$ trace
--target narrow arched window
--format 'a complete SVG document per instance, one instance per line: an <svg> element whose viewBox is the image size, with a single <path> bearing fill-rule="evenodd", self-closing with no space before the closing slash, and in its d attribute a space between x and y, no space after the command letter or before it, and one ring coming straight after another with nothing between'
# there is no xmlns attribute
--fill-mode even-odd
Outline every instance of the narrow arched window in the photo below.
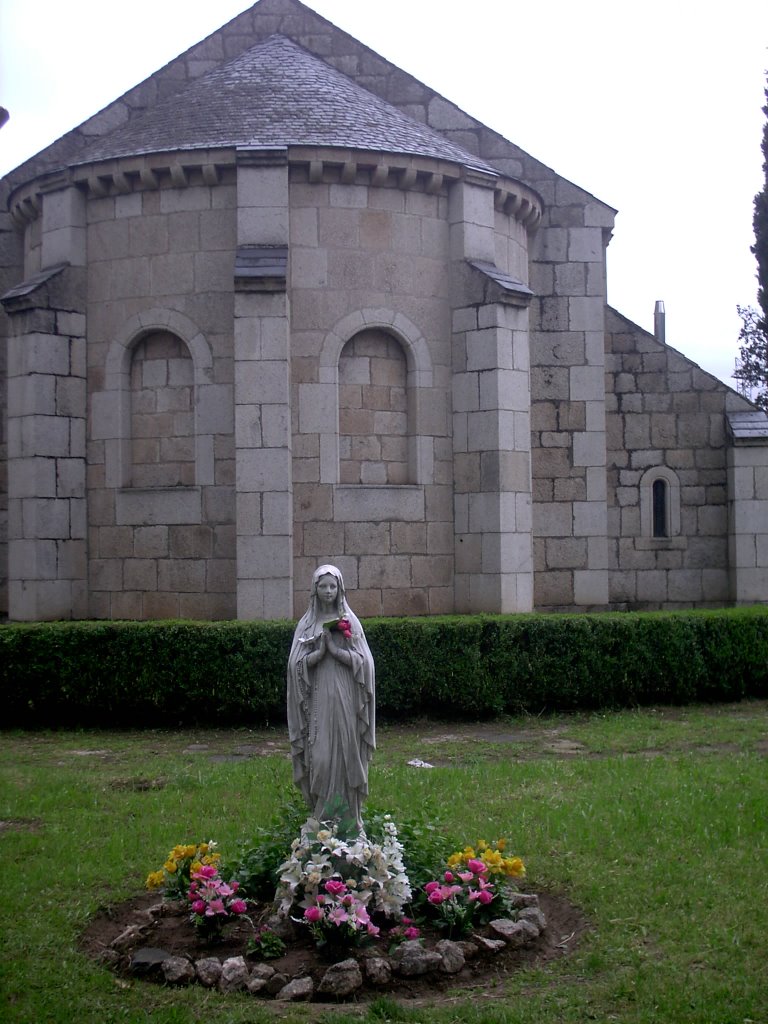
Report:
<svg viewBox="0 0 768 1024"><path fill-rule="evenodd" d="M669 536L668 523L668 485L666 479L658 478L653 481L652 490L652 537L664 538Z"/></svg>
<svg viewBox="0 0 768 1024"><path fill-rule="evenodd" d="M406 353L396 338L381 329L365 329L346 342L339 360L339 412L340 482L351 484L402 484L410 482L409 467L409 433Z"/></svg>
<svg viewBox="0 0 768 1024"><path fill-rule="evenodd" d="M680 495L681 490L679 480L674 470L664 466L655 466L647 469L643 474L640 481L640 502L641 536L662 546L680 536L681 526Z"/></svg>
<svg viewBox="0 0 768 1024"><path fill-rule="evenodd" d="M170 332L156 331L142 337L133 348L130 375L130 404L132 487L172 487L195 484L195 461L193 364L188 348L182 340Z"/></svg>

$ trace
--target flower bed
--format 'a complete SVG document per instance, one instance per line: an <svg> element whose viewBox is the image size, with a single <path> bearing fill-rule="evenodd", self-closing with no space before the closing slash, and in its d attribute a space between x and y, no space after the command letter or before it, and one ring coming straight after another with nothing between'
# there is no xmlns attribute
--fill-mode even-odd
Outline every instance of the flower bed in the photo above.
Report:
<svg viewBox="0 0 768 1024"><path fill-rule="evenodd" d="M344 958L356 962L361 984L345 996L326 990L340 974L346 985L356 981L354 969L340 969L317 950L309 932L303 929L287 940L283 954L267 961L246 953L252 930L245 920L236 921L224 934L220 943L210 946L203 942L189 925L187 906L180 901L157 901L157 895L149 893L103 910L93 918L80 941L84 952L122 976L175 985L198 984L222 993L244 991L264 999L331 1001L348 998L365 1001L387 993L397 997L439 1000L443 994L456 988L486 987L492 979L501 979L518 969L567 956L589 925L582 913L561 895L520 893L530 901L532 909L540 909L546 920L546 928L519 947L505 940L487 926L479 931L476 938L439 947L444 934L428 925L422 928L419 946L427 954L438 952L440 963L428 956L420 961L426 966L425 974L405 974L420 962L406 942L399 945L401 964L384 949L359 948ZM451 946L458 946L465 961L453 974L442 966L445 957L449 968L458 964ZM259 918L270 910L260 905L253 915ZM321 984L331 970L325 990ZM381 965L376 960L388 962L389 970ZM286 990L294 980L302 983Z"/></svg>
<svg viewBox="0 0 768 1024"><path fill-rule="evenodd" d="M407 855L392 817L374 813L369 819L370 838L342 815L327 822L305 820L282 863L274 863L282 840L273 834L225 869L213 842L174 846L160 870L148 874L147 889L164 888L166 899L136 908L121 930L101 939L99 958L124 973L144 975L175 985L196 983L225 992L241 990L282 1000L337 999L414 984L414 978L430 988L452 979L466 983L473 977L506 970L509 958L554 948L565 951L579 929L554 937L538 895L520 891L516 883L526 872L521 858L505 855L506 841L480 842L449 855L436 877L425 864L435 856L434 837L427 842L422 831L411 825L413 887L409 878ZM270 889L270 880L278 885L271 902L255 896Z"/></svg>

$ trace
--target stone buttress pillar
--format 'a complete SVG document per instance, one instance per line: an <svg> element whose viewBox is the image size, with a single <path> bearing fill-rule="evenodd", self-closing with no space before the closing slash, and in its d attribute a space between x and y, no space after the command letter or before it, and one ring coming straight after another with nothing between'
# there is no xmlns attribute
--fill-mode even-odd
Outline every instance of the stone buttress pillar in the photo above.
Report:
<svg viewBox="0 0 768 1024"><path fill-rule="evenodd" d="M455 599L457 612L523 612L533 610L533 571L531 521L530 393L527 307L531 296L529 288L495 266L493 182L478 174L453 186L450 205L453 294L457 296L453 312L453 420L455 516Z"/></svg>
<svg viewBox="0 0 768 1024"><path fill-rule="evenodd" d="M234 346L237 561L237 616L242 619L264 619L292 617L292 560L293 530L289 348L290 344L287 284L288 222L288 168L286 151L280 150L238 150L237 183L238 208L237 215L238 248L236 256Z"/></svg>
<svg viewBox="0 0 768 1024"><path fill-rule="evenodd" d="M82 618L87 617L86 411L85 200L83 194L63 180L50 179L42 190L41 271L3 295L2 301L10 322L7 359L8 389L9 618L24 621Z"/></svg>
<svg viewBox="0 0 768 1024"><path fill-rule="evenodd" d="M732 412L727 415L730 439L727 455L729 526L729 558L731 581L731 598L735 604L768 603L768 416L762 412Z"/></svg>

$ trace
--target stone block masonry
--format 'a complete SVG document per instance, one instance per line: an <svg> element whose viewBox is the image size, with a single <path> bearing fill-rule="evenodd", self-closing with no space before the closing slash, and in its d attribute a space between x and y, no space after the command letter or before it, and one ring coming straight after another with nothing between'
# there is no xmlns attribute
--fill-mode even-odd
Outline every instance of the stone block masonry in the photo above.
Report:
<svg viewBox="0 0 768 1024"><path fill-rule="evenodd" d="M28 621L87 617L86 411L85 390L85 316L78 310L57 308L54 291L43 284L15 302L11 321L13 333L8 339L8 450L9 472L8 513L8 563L9 599L16 619ZM60 269L58 276L75 278L83 272L75 268Z"/></svg>

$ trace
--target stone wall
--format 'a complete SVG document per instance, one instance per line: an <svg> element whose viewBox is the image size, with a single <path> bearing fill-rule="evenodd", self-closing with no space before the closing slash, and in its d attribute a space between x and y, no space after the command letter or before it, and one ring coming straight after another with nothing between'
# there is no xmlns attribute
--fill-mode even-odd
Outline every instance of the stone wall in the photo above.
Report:
<svg viewBox="0 0 768 1024"><path fill-rule="evenodd" d="M453 604L453 523L450 424L450 324L446 190L431 195L417 188L374 187L362 172L355 183L344 185L330 168L323 182L310 183L299 167L291 177L291 366L292 376L295 605L305 603L307 583L316 564L334 558L344 573L347 588L355 590L356 610L363 614L424 614L451 611Z"/></svg>
<svg viewBox="0 0 768 1024"><path fill-rule="evenodd" d="M16 220L24 225L26 252L22 268L18 236L0 221L0 277L7 289L41 270L69 264L87 273L87 471L89 615L96 617L278 617L304 605L309 575L320 561L337 561L363 615L683 606L723 604L729 599L728 502L742 553L760 548L741 579L743 595L763 584L766 546L740 512L735 485L758 494L763 476L734 461L728 495L725 413L752 408L722 384L611 311L606 315L606 254L615 212L294 0L262 0L11 174L17 191ZM83 147L275 32L284 33L375 94L526 186L480 168L427 158L320 147L212 150L118 159L62 172ZM283 268L274 280L258 282L243 269L250 256L270 250ZM36 414L31 405L17 410L17 421ZM661 535L656 487L664 497ZM0 480L0 558L4 513Z"/></svg>
<svg viewBox="0 0 768 1024"><path fill-rule="evenodd" d="M8 615L8 556L7 552L8 518L7 441L7 348L5 340L10 333L9 317L0 304L0 621ZM23 249L21 236L12 223L6 208L9 189L5 183L0 183L0 294L4 294L21 280L23 273Z"/></svg>
<svg viewBox="0 0 768 1024"><path fill-rule="evenodd" d="M634 609L670 609L697 606L721 606L729 601L728 510L726 411L753 408L730 389L677 352L608 308L606 316L606 385L608 452L608 499L610 598L612 607ZM669 481L670 525L667 537L653 536L650 482L659 477Z"/></svg>
<svg viewBox="0 0 768 1024"><path fill-rule="evenodd" d="M561 609L604 607L608 600L606 534L604 335L603 314L606 299L605 249L614 213L601 204L585 202L583 193L560 180L552 191L554 205L548 209L536 239L531 281L536 298L532 305L531 361L532 365L532 466L533 470L535 597L536 608Z"/></svg>
<svg viewBox="0 0 768 1024"><path fill-rule="evenodd" d="M235 537L232 335L235 189L224 180L219 185L157 188L88 200L88 382L91 410L88 461L90 615L97 618L227 618L235 616Z"/></svg>

